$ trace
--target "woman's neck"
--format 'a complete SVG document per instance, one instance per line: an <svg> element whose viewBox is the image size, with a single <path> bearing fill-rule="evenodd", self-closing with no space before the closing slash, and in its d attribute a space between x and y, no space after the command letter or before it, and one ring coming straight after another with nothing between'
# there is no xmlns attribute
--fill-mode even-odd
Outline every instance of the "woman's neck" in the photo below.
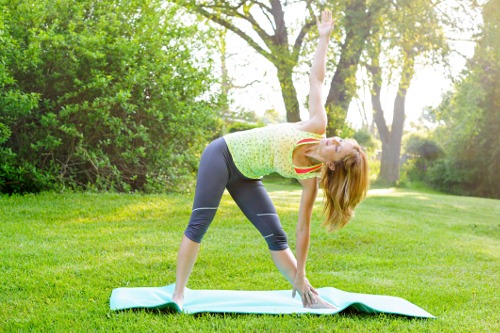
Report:
<svg viewBox="0 0 500 333"><path fill-rule="evenodd" d="M303 150L304 156L308 158L314 164L324 163L325 161L321 156L319 152L319 144L313 144Z"/></svg>

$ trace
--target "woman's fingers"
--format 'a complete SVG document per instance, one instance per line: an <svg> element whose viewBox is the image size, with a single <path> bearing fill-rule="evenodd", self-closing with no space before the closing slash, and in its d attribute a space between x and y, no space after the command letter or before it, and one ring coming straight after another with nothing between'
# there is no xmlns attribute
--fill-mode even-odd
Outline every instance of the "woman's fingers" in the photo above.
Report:
<svg viewBox="0 0 500 333"><path fill-rule="evenodd" d="M330 22L332 19L332 15L331 11L327 10L324 10L322 13L322 22Z"/></svg>
<svg viewBox="0 0 500 333"><path fill-rule="evenodd" d="M312 303L311 304L311 300L308 292L306 291L303 296L303 306L306 307L310 307Z"/></svg>
<svg viewBox="0 0 500 333"><path fill-rule="evenodd" d="M320 31L328 31L332 32L334 25L334 21L332 16L332 12L328 10L324 10L321 14L321 15L317 20L317 25L319 30L320 28Z"/></svg>
<svg viewBox="0 0 500 333"><path fill-rule="evenodd" d="M317 292L312 288L310 288L304 292L303 299L303 303L304 307L311 307L318 302L317 296Z"/></svg>

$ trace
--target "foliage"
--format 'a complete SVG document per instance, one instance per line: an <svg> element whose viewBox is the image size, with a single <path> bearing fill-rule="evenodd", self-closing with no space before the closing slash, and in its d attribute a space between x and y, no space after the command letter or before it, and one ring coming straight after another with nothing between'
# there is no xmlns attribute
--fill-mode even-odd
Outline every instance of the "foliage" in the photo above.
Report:
<svg viewBox="0 0 500 333"><path fill-rule="evenodd" d="M375 122L382 142L381 164L379 177L381 183L394 184L399 180L401 147L405 118L406 96L415 72L416 64L420 62L431 62L440 63L446 58L449 48L444 33L446 27L441 8L431 1L427 0L419 0L417 1L399 1L387 2L381 15L375 22L372 35L365 54L367 69L370 74L372 83L371 96ZM388 125L385 118L381 100L382 85L397 85L397 91L394 101L392 124Z"/></svg>
<svg viewBox="0 0 500 333"><path fill-rule="evenodd" d="M382 14L385 10L384 6L385 2L379 1L351 0L353 1L343 1L337 4L332 8L336 19L337 30L342 34L339 36L333 36L334 40L339 39L339 46L333 47L335 52L338 48L337 62L326 100L326 110L328 115L329 123L327 129L327 136L341 135L343 125L345 121L350 103L358 88L357 83L356 74L359 65L363 63L361 59L362 54L370 44L370 37L378 29L374 28L380 21Z"/></svg>
<svg viewBox="0 0 500 333"><path fill-rule="evenodd" d="M22 130L18 124L18 120L29 117L38 105L39 97L38 93L28 92L24 92L16 87L16 81L10 70L17 60L23 65L27 62L29 50L23 50L19 42L10 33L12 27L8 24L13 19L5 9L0 17L0 43L2 46L0 49L0 192L11 193L38 192L47 185L51 177L45 173L39 172L33 164L19 157L9 143L11 136ZM20 141L13 144L21 145ZM25 133L28 135L33 133Z"/></svg>
<svg viewBox="0 0 500 333"><path fill-rule="evenodd" d="M196 155L215 129L215 99L210 88L212 82L209 55L205 55L203 65L196 59L198 50L208 48L210 43L204 43L205 35L194 26L181 26L175 9L166 6L159 0L117 2L113 1L2 1L3 16L1 38L10 47L1 49L0 90L0 150L9 152L12 158L2 159L0 170L1 192L20 192L37 190L16 182L15 178L49 179L41 188L78 188L127 191L142 190L167 190L184 189L197 165ZM13 182L18 186L6 188L6 184Z"/></svg>
<svg viewBox="0 0 500 333"><path fill-rule="evenodd" d="M319 226L321 219L321 199L317 201L311 225L311 244L307 266L308 279L317 288L330 286L352 292L398 296L407 299L438 317L434 320L411 319L393 315L361 314L351 311L332 316L285 315L281 316L217 314L195 316L149 311L109 311L109 299L112 288L163 286L174 282L178 246L190 214L192 195L84 194L47 194L4 197L0 199L0 250L2 282L0 286L0 323L4 332L210 332L318 332L329 331L354 332L498 332L498 262L500 258L500 227L498 221L500 205L498 200L463 197L404 190L379 189L371 192L357 210L355 219L343 230L329 235ZM202 249L187 287L193 289L273 290L291 290L291 286L273 265L265 242L227 193L222 199L221 208L203 241ZM300 201L300 186L265 184L275 204L293 250L297 209Z"/></svg>
<svg viewBox="0 0 500 333"><path fill-rule="evenodd" d="M484 27L477 44L474 57L470 61L461 81L456 84L454 91L446 96L443 103L435 110L435 117L440 123L436 136L442 141L447 156L430 170L429 178L440 189L454 193L500 198L500 179L498 175L498 165L500 165L500 148L498 137L500 129L500 0L491 0L484 6Z"/></svg>
<svg viewBox="0 0 500 333"><path fill-rule="evenodd" d="M332 11L337 24L331 39L332 46L329 67L335 67L325 103L329 121L327 128L327 136L342 135L349 105L356 92L356 73L362 52L365 47L372 24L378 17L382 2L360 0L350 1L342 0L333 5L327 1L311 1L307 0L289 1L245 1L211 0L207 1L193 0L170 0L186 8L191 12L198 14L233 32L249 45L258 54L267 60L275 67L286 111L287 121L292 122L300 121L300 112L296 86L294 79L301 74L301 65L311 59L316 47L316 33L315 22L321 11L327 7ZM294 12L302 13L301 17L292 19Z"/></svg>
<svg viewBox="0 0 500 333"><path fill-rule="evenodd" d="M407 153L423 160L428 161L433 161L437 159L442 155L443 151L436 142L430 139L424 138L416 134L412 134L406 143L405 149Z"/></svg>
<svg viewBox="0 0 500 333"><path fill-rule="evenodd" d="M260 127L262 127L262 124L255 123L251 123L241 122L235 121L237 122L233 122L228 126L227 127L227 133L231 133L248 130Z"/></svg>
<svg viewBox="0 0 500 333"><path fill-rule="evenodd" d="M417 133L413 133L407 138L404 149L405 153L404 156L406 160L403 167L409 180L416 181L422 181L426 179L429 168L431 168L435 161L444 156L443 149L433 140Z"/></svg>
<svg viewBox="0 0 500 333"><path fill-rule="evenodd" d="M378 175L380 170L380 161L377 155L377 151L380 147L380 143L372 134L367 128L362 128L355 131L351 129L348 137L351 137L357 141L358 143L366 153L368 158L368 165L369 169L370 179L371 186L374 186Z"/></svg>
<svg viewBox="0 0 500 333"><path fill-rule="evenodd" d="M261 121L265 124L271 124L282 123L286 121L285 117L279 112L275 109L269 109L265 111L263 116L261 117Z"/></svg>
<svg viewBox="0 0 500 333"><path fill-rule="evenodd" d="M206 18L237 35L259 54L275 66L287 114L287 121L294 122L300 120L299 104L297 98L297 93L293 80L293 69L298 63L301 51L306 38L315 25L314 8L317 12L317 4L310 1L299 1L292 3L277 1L266 2L252 1L231 1L211 0L207 1L191 0L172 0L170 1L184 7L191 12ZM290 24L285 18L285 14L288 5L292 6L301 3L304 10L304 22Z"/></svg>
<svg viewBox="0 0 500 333"><path fill-rule="evenodd" d="M361 128L352 134L352 138L356 140L358 144L362 146L365 151L372 155L377 147L378 147L378 143L374 136L371 134L369 130L365 128Z"/></svg>

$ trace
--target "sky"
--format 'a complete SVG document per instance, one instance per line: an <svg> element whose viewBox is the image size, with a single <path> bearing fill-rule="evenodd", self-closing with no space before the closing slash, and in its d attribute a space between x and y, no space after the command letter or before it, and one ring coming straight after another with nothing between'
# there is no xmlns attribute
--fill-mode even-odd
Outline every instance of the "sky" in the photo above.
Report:
<svg viewBox="0 0 500 333"><path fill-rule="evenodd" d="M246 87L233 89L230 96L233 100L233 108L256 112L261 116L267 109L274 109L284 116L285 109L274 67L262 56L258 54L236 35L228 31L227 40L227 51L229 56L227 62L229 72L235 86ZM447 78L443 68L419 65L408 91L406 102L406 128L410 127L412 122L418 121L425 107L435 107L439 105L445 92L452 89L451 79ZM365 112L370 123L372 112L369 91L360 89L358 93L359 97L352 101L348 112L347 121L355 128L362 127L361 113ZM382 105L385 112L386 123L391 124L393 103L397 88L385 86L382 90ZM303 76L302 80L296 79L295 84L301 106L301 119L307 119L307 108L305 104L308 90L307 76ZM452 47L468 58L473 56L474 43L467 41L469 36L453 36L457 41L452 42ZM466 59L456 54L451 60L452 66L451 70L454 76L458 75L465 66ZM327 73L324 88L324 97L326 98L333 73ZM300 9L296 12L288 15L304 15Z"/></svg>

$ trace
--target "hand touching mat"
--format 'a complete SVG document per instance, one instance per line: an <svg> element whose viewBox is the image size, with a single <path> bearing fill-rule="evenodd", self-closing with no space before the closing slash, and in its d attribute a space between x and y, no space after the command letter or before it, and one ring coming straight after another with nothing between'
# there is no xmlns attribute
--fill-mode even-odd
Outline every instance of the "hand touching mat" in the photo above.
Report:
<svg viewBox="0 0 500 333"><path fill-rule="evenodd" d="M353 293L347 292L331 287L320 288L316 289L322 298L336 307L336 309L314 309L304 308L298 294L295 298L291 298L292 290L262 291L210 290L198 290L186 289L183 308L172 302L171 298L174 288L174 284L163 287L116 288L112 292L110 302L110 308L114 310L137 309L141 308L154 309L161 309L170 308L176 311L191 314L204 312L219 313L273 314L288 314L299 313L322 314L335 314L351 306L361 312L372 313L385 313L424 318L435 318L434 316L408 301L399 297Z"/></svg>

